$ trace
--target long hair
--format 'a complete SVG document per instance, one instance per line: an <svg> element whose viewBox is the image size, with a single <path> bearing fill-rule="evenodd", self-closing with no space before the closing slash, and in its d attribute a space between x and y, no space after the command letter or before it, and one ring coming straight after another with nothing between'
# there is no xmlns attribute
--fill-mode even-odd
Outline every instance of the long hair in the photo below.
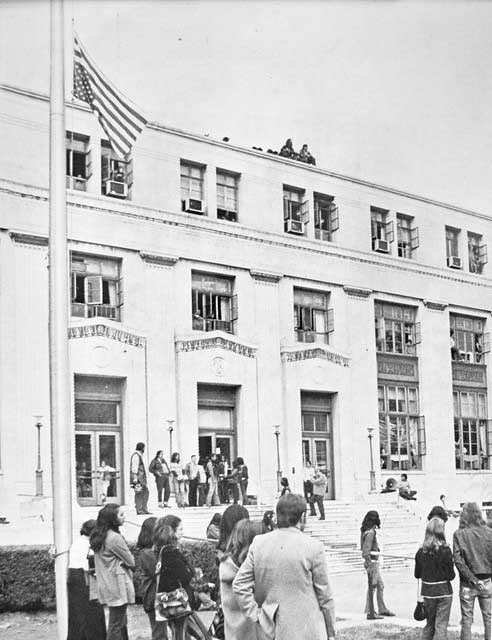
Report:
<svg viewBox="0 0 492 640"><path fill-rule="evenodd" d="M90 537L90 546L96 552L101 550L104 545L108 531L112 530L119 534L119 524L117 516L120 506L117 504L110 503L105 505L99 512L97 517L96 526Z"/></svg>
<svg viewBox="0 0 492 640"><path fill-rule="evenodd" d="M161 450L157 450L157 451L154 457L154 460L157 460L160 454L164 452Z"/></svg>
<svg viewBox="0 0 492 640"><path fill-rule="evenodd" d="M94 530L97 524L96 520L92 519L85 521L82 525L80 531L80 535L83 536L90 537L90 536Z"/></svg>
<svg viewBox="0 0 492 640"><path fill-rule="evenodd" d="M170 526L165 524L161 524L157 523L154 530L152 538L154 549L158 552L165 546L177 546L178 541L177 539L175 530Z"/></svg>
<svg viewBox="0 0 492 640"><path fill-rule="evenodd" d="M180 455L178 452L174 452L171 457L171 463L179 463L180 461Z"/></svg>
<svg viewBox="0 0 492 640"><path fill-rule="evenodd" d="M445 532L444 530L445 526L444 522L441 518L436 516L431 518L428 522L426 527L424 540L422 548L425 553L436 553L441 546L446 545Z"/></svg>
<svg viewBox="0 0 492 640"><path fill-rule="evenodd" d="M234 527L228 542L225 554L221 558L221 562L230 557L239 568L245 559L252 541L256 535L262 534L262 530L261 523L253 522L248 519L242 519L236 523Z"/></svg>
<svg viewBox="0 0 492 640"><path fill-rule="evenodd" d="M460 516L459 527L462 528L482 526L485 525L479 505L475 502L468 502L464 503Z"/></svg>
<svg viewBox="0 0 492 640"><path fill-rule="evenodd" d="M366 513L362 522L360 530L361 531L360 542L360 546L362 550L364 534L368 531L374 527L380 528L381 524L379 514L376 510L371 510Z"/></svg>
<svg viewBox="0 0 492 640"><path fill-rule="evenodd" d="M226 508L221 518L219 539L217 549L222 552L225 552L230 536L236 523L243 519L249 519L249 513L246 508L238 504L233 504Z"/></svg>
<svg viewBox="0 0 492 640"><path fill-rule="evenodd" d="M214 514L210 522L209 523L207 528L211 526L212 525L216 525L214 526L220 527L222 516L221 514L217 512L217 513Z"/></svg>
<svg viewBox="0 0 492 640"><path fill-rule="evenodd" d="M137 541L136 546L141 549L152 548L152 536L155 525L157 521L157 517L148 517L142 524L141 529L139 533Z"/></svg>

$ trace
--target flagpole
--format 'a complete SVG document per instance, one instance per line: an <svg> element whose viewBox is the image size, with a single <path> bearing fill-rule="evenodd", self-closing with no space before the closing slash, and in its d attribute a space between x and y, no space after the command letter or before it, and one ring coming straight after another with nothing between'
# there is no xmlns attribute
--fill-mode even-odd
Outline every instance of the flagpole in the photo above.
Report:
<svg viewBox="0 0 492 640"><path fill-rule="evenodd" d="M49 343L50 389L51 455L53 507L53 530L55 553L56 603L57 609L57 640L66 640L68 625L67 581L68 555L72 537L71 496L71 424L68 347L68 274L65 145L64 45L64 19L63 0L51 0L50 11L51 42L50 89L50 150L49 165L50 169L49 220Z"/></svg>

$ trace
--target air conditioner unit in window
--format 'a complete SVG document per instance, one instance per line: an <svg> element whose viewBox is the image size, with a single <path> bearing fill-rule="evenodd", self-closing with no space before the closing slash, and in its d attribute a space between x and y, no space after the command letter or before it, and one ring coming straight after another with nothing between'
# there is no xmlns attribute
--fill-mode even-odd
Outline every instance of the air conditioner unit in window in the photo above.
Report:
<svg viewBox="0 0 492 640"><path fill-rule="evenodd" d="M204 214L204 204L202 200L194 198L186 198L184 201L184 211L197 214Z"/></svg>
<svg viewBox="0 0 492 640"><path fill-rule="evenodd" d="M454 256L448 256L447 259L447 266L453 268L457 269L461 269L462 267L462 261L460 257Z"/></svg>
<svg viewBox="0 0 492 640"><path fill-rule="evenodd" d="M128 191L127 184L123 182L119 181L111 180L107 180L105 183L105 195L121 198L126 198Z"/></svg>
<svg viewBox="0 0 492 640"><path fill-rule="evenodd" d="M389 246L389 242L386 240L377 238L373 238L373 250L376 251L385 253L389 253L390 248Z"/></svg>
<svg viewBox="0 0 492 640"><path fill-rule="evenodd" d="M303 235L304 231L303 227L303 223L301 221L289 219L285 221L285 231L289 233L300 235Z"/></svg>

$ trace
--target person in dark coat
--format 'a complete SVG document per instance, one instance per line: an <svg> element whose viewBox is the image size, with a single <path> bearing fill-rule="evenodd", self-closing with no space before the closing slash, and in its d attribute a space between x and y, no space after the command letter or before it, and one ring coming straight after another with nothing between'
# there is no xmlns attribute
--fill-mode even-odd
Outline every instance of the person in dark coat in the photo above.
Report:
<svg viewBox="0 0 492 640"><path fill-rule="evenodd" d="M89 538L96 525L96 520L88 520L82 524L79 537L74 540L69 553L69 564L67 581L68 593L68 631L67 640L106 640L106 626L103 606L98 602L93 565L93 554L91 563Z"/></svg>

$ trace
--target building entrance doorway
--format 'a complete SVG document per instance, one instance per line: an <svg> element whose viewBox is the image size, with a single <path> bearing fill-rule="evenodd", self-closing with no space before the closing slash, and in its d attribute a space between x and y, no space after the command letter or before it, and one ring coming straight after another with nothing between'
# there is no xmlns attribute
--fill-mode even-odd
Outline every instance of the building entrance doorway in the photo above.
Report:
<svg viewBox="0 0 492 640"><path fill-rule="evenodd" d="M335 499L333 468L333 455L331 399L331 394L302 392L301 397L302 432L302 452L303 466L308 459L314 468L318 468L326 475L327 479L326 499Z"/></svg>
<svg viewBox="0 0 492 640"><path fill-rule="evenodd" d="M89 432L76 432L75 437L76 481L78 503L82 505L102 505L108 502L119 502L121 494L120 487L120 474L118 461L120 448L119 433L91 431Z"/></svg>
<svg viewBox="0 0 492 640"><path fill-rule="evenodd" d="M214 453L225 457L230 465L232 461L233 449L233 438L228 435L222 435L212 432L210 433L200 432L199 439L199 458L207 457Z"/></svg>
<svg viewBox="0 0 492 640"><path fill-rule="evenodd" d="M76 375L75 380L75 476L77 499L78 503L83 506L103 505L108 502L123 502L121 475L122 464L121 455L121 405L123 381L119 379Z"/></svg>
<svg viewBox="0 0 492 640"><path fill-rule="evenodd" d="M235 412L237 388L221 385L212 385L198 384L198 445L200 458L207 457L214 453L225 457L230 468L237 454L236 447Z"/></svg>

